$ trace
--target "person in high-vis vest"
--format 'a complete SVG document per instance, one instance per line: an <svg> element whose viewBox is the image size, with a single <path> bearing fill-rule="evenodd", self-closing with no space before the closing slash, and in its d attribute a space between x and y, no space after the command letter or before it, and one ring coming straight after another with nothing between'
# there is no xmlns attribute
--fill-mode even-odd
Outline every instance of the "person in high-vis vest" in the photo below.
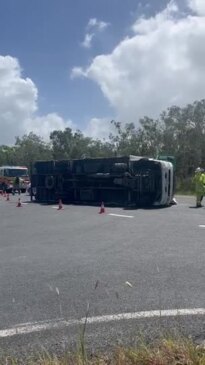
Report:
<svg viewBox="0 0 205 365"><path fill-rule="evenodd" d="M195 172L195 175L193 179L193 183L195 184L196 204L196 207L202 207L202 203L201 205L205 192L205 175L203 169L202 169L199 167L198 167Z"/></svg>
<svg viewBox="0 0 205 365"><path fill-rule="evenodd" d="M14 180L13 189L12 193L13 193L14 196L15 194L16 190L20 196L20 178L17 176Z"/></svg>

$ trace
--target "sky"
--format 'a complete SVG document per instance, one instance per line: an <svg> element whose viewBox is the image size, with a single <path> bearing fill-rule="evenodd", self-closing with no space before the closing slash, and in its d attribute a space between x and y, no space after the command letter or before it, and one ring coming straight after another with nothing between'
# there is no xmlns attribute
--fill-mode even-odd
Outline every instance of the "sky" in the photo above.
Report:
<svg viewBox="0 0 205 365"><path fill-rule="evenodd" d="M0 144L15 144L15 136L21 136L32 131L48 141L51 130L68 128L79 129L89 136L102 139L108 136L111 128L110 120L114 119L121 122L132 122L138 125L140 117L146 116L157 118L162 111L172 105L183 105L205 97L205 0L199 0L62 0L0 0Z"/></svg>

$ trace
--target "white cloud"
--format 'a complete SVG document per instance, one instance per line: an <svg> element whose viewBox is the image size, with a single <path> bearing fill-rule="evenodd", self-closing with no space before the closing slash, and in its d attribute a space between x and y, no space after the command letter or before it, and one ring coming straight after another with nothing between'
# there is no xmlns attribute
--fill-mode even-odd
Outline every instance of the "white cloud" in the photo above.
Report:
<svg viewBox="0 0 205 365"><path fill-rule="evenodd" d="M24 125L25 133L30 133L28 132L32 131L36 134L41 136L44 140L49 140L49 135L51 131L56 130L63 130L67 127L75 128L75 126L70 119L66 121L56 113L50 113L46 115L34 117L31 119L26 120Z"/></svg>
<svg viewBox="0 0 205 365"><path fill-rule="evenodd" d="M97 83L113 108L116 118L129 122L136 122L138 118L146 115L156 117L164 109L173 104L183 105L205 97L205 17L195 14L182 15L179 10L176 2L171 1L168 5L165 10L152 17L144 19L142 18L136 20L132 27L134 34L122 40L110 54L96 56L87 68L78 70L79 75L87 77ZM198 2L198 9L202 3Z"/></svg>
<svg viewBox="0 0 205 365"><path fill-rule="evenodd" d="M94 139L103 139L107 140L109 136L109 134L113 131L114 133L114 128L111 123L112 118L106 117L108 118L92 118L88 123L84 131L85 135L86 135Z"/></svg>
<svg viewBox="0 0 205 365"><path fill-rule="evenodd" d="M189 0L189 5L192 10L196 13L200 15L205 15L205 1L203 0Z"/></svg>
<svg viewBox="0 0 205 365"><path fill-rule="evenodd" d="M93 33L86 33L85 36L84 40L81 45L85 48L91 48L91 46L94 35Z"/></svg>
<svg viewBox="0 0 205 365"><path fill-rule="evenodd" d="M77 78L78 77L82 77L86 76L86 74L83 69L84 68L78 67L74 67L71 71L71 76L70 74L71 79Z"/></svg>
<svg viewBox="0 0 205 365"><path fill-rule="evenodd" d="M56 114L50 114L40 117L36 113L38 109L38 92L37 88L31 79L23 77L21 69L18 60L10 56L0 56L0 131L1 129L0 138L0 144L14 143L15 137L33 131L43 137L48 137L50 132L54 129L63 129L72 122L69 121L65 121Z"/></svg>
<svg viewBox="0 0 205 365"><path fill-rule="evenodd" d="M169 21L169 20L173 22L174 21L174 17L179 11L178 5L175 1L171 1L163 11L157 14L153 17L147 18L141 17L136 21L132 27L132 29L134 33L141 34L148 34L155 31L159 29L161 22Z"/></svg>
<svg viewBox="0 0 205 365"><path fill-rule="evenodd" d="M110 24L100 20L99 20L96 18L91 18L88 22L86 29L86 34L85 34L83 42L81 43L82 47L87 48L87 49L91 48L94 37L96 37L97 33L104 31L109 25Z"/></svg>
<svg viewBox="0 0 205 365"><path fill-rule="evenodd" d="M109 25L110 24L103 21L99 20L95 18L91 18L88 23L87 27L88 29L93 28L94 28L99 31L104 31L102 30L106 29Z"/></svg>

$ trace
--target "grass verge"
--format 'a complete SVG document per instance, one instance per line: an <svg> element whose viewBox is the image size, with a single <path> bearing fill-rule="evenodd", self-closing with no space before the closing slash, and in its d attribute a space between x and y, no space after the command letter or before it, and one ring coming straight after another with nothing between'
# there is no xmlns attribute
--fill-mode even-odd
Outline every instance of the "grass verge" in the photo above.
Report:
<svg viewBox="0 0 205 365"><path fill-rule="evenodd" d="M176 195L181 196L179 195L186 196L193 196L194 197L195 196L195 192L191 191L179 190L177 191L176 191L175 195L178 196Z"/></svg>
<svg viewBox="0 0 205 365"><path fill-rule="evenodd" d="M3 365L15 365L19 364L30 365L205 365L205 348L202 346L196 346L191 340L181 339L176 340L170 339L164 339L159 341L154 345L146 345L143 343L136 348L117 348L112 354L106 355L97 355L88 356L83 349L83 351L79 351L75 354L67 353L60 358L54 355L50 356L49 354L39 355L33 361L30 357L22 362L20 360L16 360L10 357L5 357L1 359L0 364Z"/></svg>

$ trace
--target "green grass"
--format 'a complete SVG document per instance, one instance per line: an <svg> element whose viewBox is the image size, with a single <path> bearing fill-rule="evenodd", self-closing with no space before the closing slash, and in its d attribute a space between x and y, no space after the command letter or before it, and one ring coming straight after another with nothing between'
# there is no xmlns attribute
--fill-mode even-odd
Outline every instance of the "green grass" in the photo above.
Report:
<svg viewBox="0 0 205 365"><path fill-rule="evenodd" d="M191 191L187 190L189 191L185 190L177 190L175 195L177 196L177 195L181 196L179 195L186 196L193 196L196 194L194 192L190 190Z"/></svg>
<svg viewBox="0 0 205 365"><path fill-rule="evenodd" d="M56 356L47 354L39 356L34 360L28 357L28 361L24 360L20 363L26 365L205 365L205 349L194 344L191 340L181 339L174 340L172 339L164 339L159 341L154 345L145 345L143 343L136 348L125 348L121 347L117 349L111 354L108 355L104 354L97 354L89 357L85 352L84 348L78 351L76 354L68 353L60 358ZM0 365L15 365L20 364L17 360L8 357L0 360Z"/></svg>
<svg viewBox="0 0 205 365"><path fill-rule="evenodd" d="M176 187L176 195L195 195L195 187L190 179L186 179L188 180L179 181L177 182Z"/></svg>

